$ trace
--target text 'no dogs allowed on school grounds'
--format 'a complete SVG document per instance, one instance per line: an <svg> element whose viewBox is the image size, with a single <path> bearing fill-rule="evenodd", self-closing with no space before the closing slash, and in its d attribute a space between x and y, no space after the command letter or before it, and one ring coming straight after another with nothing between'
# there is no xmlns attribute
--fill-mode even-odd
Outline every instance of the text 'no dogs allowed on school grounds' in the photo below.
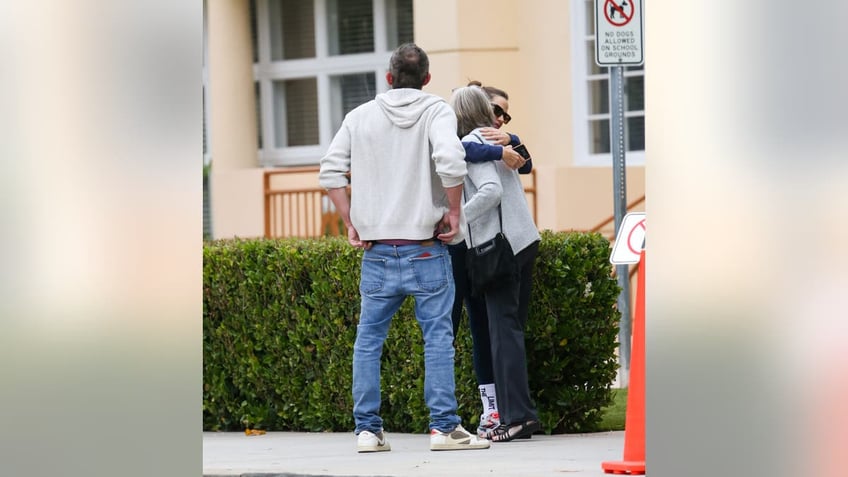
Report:
<svg viewBox="0 0 848 477"><path fill-rule="evenodd" d="M641 65L644 60L643 49L642 18L642 0L595 0L595 63L601 66Z"/></svg>

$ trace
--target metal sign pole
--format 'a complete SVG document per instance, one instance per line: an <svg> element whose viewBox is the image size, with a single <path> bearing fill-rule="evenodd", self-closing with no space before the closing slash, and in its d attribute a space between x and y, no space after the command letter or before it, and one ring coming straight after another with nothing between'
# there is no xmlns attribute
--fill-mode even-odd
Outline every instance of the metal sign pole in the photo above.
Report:
<svg viewBox="0 0 848 477"><path fill-rule="evenodd" d="M626 212L625 148L624 87L623 68L629 65L641 65L643 61L642 40L642 0L595 0L595 61L598 66L609 67L610 77L610 129L611 151L614 179L614 210L615 228L619 231ZM629 382L631 346L631 326L629 269L628 264L616 264L616 271L621 292L618 299L618 308L621 314L619 330L619 361L621 365L620 379L622 387L627 387Z"/></svg>
<svg viewBox="0 0 848 477"><path fill-rule="evenodd" d="M624 116L624 82L622 66L610 66L610 70L611 146L611 155L613 164L614 206L614 214L615 230L619 230L623 218L626 212L625 147ZM621 386L626 387L629 381L631 338L630 292L629 269L628 265L616 265L618 283L622 290L618 298L618 308L621 314L621 319L619 329L619 359L622 367L621 378Z"/></svg>

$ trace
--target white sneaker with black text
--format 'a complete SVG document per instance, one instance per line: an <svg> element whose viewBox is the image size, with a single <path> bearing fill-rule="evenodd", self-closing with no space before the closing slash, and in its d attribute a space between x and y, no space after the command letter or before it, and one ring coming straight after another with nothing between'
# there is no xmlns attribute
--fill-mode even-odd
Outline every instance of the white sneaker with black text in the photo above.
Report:
<svg viewBox="0 0 848 477"><path fill-rule="evenodd" d="M454 450L486 449L490 447L490 442L484 439L480 439L475 435L467 431L459 424L455 429L449 432L442 432L435 429L431 430L431 442L430 447L431 451Z"/></svg>
<svg viewBox="0 0 848 477"><path fill-rule="evenodd" d="M391 448L385 436L385 434L382 430L376 434L367 430L361 432L358 434L357 443L357 451L361 453L366 452L371 452L390 451Z"/></svg>

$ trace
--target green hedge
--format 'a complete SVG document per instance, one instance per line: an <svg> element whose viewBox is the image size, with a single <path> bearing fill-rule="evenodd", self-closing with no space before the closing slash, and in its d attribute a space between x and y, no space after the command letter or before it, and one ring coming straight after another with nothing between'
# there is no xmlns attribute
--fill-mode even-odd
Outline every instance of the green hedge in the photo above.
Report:
<svg viewBox="0 0 848 477"><path fill-rule="evenodd" d="M351 386L352 353L359 310L358 278L361 253L339 237L313 240L234 240L207 242L204 246L203 327L204 378L203 405L204 430L242 430L246 428L295 431L349 431L353 429ZM619 288L611 274L609 242L598 234L544 232L536 263L534 288L526 337L530 385L546 433L591 432L600 420L600 409L611 402L610 386L617 369L615 354L619 313L615 308ZM427 432L428 412L423 400L423 343L409 298L395 317L383 352L383 401L381 413L387 429L397 432ZM472 367L470 334L464 325L456 341L456 370L459 413L467 427L476 425L481 405Z"/></svg>

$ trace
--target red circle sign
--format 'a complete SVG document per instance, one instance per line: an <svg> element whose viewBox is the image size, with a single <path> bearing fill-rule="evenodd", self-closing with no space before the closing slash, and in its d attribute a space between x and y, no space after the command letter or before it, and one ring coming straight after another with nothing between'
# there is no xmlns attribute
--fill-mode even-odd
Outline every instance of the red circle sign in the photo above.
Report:
<svg viewBox="0 0 848 477"><path fill-rule="evenodd" d="M646 230L645 219L643 219L634 226L630 231L628 235L627 241L627 245L630 251L635 254L640 254L642 250L642 241L644 241L644 231ZM642 239L638 244L633 242L634 236L634 232L641 228L640 235Z"/></svg>
<svg viewBox="0 0 848 477"><path fill-rule="evenodd" d="M626 25L633 18L635 11L635 7L632 0L629 3L628 0L620 0L621 4L619 5L616 0L606 0L603 10L604 10L604 15L606 19L611 25L620 27ZM625 11L624 7L630 7L629 17ZM616 14L621 18L617 21L615 20Z"/></svg>

